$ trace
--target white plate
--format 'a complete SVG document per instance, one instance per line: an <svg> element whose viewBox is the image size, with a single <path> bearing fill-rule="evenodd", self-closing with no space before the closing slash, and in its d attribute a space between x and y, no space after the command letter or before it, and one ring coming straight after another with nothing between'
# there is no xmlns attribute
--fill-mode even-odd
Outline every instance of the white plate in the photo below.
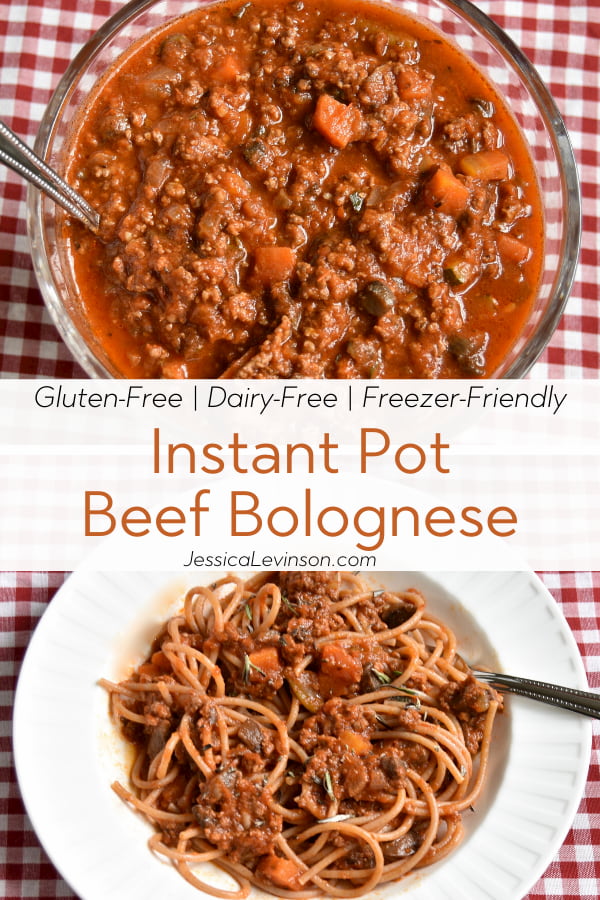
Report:
<svg viewBox="0 0 600 900"><path fill-rule="evenodd" d="M54 598L33 636L19 678L14 717L14 750L19 783L32 824L52 861L82 900L141 900L161 896L174 900L197 900L201 895L165 863L152 856L146 845L149 827L114 795L109 786L114 777L126 778L127 752L108 716L106 696L96 683L100 676L121 677L132 663L141 660L158 625L173 611L189 578L156 574L81 572L72 575ZM474 812L465 814L467 840L446 860L420 874L372 893L372 897L424 900L521 900L557 852L573 819L586 780L591 746L591 724L589 719L519 698L510 698L507 715L500 717L486 790ZM371 577L392 588L418 587L424 591L430 609L453 626L464 654L471 663L499 664L504 671L585 689L585 674L573 636L552 597L532 573L438 573L431 578L419 573L377 573ZM193 576L197 583L207 583L222 573L211 571Z"/></svg>

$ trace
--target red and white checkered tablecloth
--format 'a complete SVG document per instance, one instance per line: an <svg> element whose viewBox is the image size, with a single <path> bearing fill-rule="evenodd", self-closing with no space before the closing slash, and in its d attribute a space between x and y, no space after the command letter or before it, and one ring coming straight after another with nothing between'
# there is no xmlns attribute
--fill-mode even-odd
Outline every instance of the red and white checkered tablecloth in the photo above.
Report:
<svg viewBox="0 0 600 900"><path fill-rule="evenodd" d="M22 900L26 898L53 898L72 900L75 896L53 867L38 842L25 813L16 782L11 751L11 722L13 697L20 665L32 631L50 599L66 577L59 573L0 574L0 670L3 674L0 707L0 897L4 900ZM600 722L595 720L591 763L585 792L572 827L559 853L525 900L596 900L600 895ZM600 573L544 573L541 577L562 608L577 641L592 689L600 689L600 639L597 614L600 607Z"/></svg>
<svg viewBox="0 0 600 900"><path fill-rule="evenodd" d="M600 178L599 72L600 5L597 0L480 0L478 5L506 29L534 63L554 95L572 137L582 179L584 225L581 264L565 315L556 334L532 374L540 378L597 377L600 364L600 307L598 303L598 197ZM122 5L118 0L90 0L82 5L70 0L0 0L0 118L32 145L46 102L71 58L96 28ZM83 373L72 360L47 315L31 269L25 225L25 187L13 173L0 167L0 375L7 377L30 376L82 377Z"/></svg>

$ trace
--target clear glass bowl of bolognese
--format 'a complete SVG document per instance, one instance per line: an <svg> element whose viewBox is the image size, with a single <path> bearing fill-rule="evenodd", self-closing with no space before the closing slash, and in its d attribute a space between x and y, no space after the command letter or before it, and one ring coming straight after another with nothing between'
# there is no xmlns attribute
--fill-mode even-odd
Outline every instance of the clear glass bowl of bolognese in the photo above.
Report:
<svg viewBox="0 0 600 900"><path fill-rule="evenodd" d="M580 229L580 198L576 167L567 132L550 94L524 55L494 23L466 0L412 0L408 3L332 0L325 7L312 0L283 4L277 0L235 0L199 5L185 0L135 0L106 22L65 72L43 119L35 148L101 213L97 234L69 219L33 190L29 197L29 227L35 271L50 313L68 347L90 376L194 378L467 378L525 376L550 340L565 306L577 264Z"/></svg>

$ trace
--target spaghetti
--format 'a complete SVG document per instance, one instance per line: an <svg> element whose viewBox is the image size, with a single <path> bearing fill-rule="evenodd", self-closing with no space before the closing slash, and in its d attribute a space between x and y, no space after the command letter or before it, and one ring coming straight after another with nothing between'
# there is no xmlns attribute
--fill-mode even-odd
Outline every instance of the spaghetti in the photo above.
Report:
<svg viewBox="0 0 600 900"><path fill-rule="evenodd" d="M102 681L126 738L138 747L129 789L116 782L113 790L154 825L150 848L170 861L189 882L210 895L238 900L247 897L253 884L279 897L356 897L442 858L461 842L461 813L477 799L485 777L494 717L502 702L494 691L475 680L457 653L454 633L427 613L419 591L374 590L359 576L343 572L263 573L245 581L231 575L208 587L189 590L181 614L170 619L156 638L149 659L119 684ZM206 884L193 867L209 860L236 879L237 891Z"/></svg>

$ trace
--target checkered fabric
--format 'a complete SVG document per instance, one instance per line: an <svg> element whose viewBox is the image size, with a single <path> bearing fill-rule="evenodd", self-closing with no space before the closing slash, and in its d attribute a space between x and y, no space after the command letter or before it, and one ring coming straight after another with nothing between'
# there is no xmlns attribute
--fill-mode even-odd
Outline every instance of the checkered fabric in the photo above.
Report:
<svg viewBox="0 0 600 900"><path fill-rule="evenodd" d="M59 573L0 573L0 666L3 686L0 696L0 896L5 900L21 900L25 898L53 898L72 900L75 896L58 874L39 845L24 810L16 782L11 753L11 721L13 697L20 664L33 628L48 602L66 577ZM600 893L600 723L594 720L593 750L587 785L574 822L559 853L525 900L597 900ZM600 572L594 573L544 573L540 576L562 608L577 641L592 689L600 689L600 639L597 613L600 602Z"/></svg>
<svg viewBox="0 0 600 900"><path fill-rule="evenodd" d="M531 373L538 378L597 377L600 361L600 307L597 302L599 154L599 64L600 7L597 0L486 0L477 4L503 26L531 59L551 89L570 131L581 173L584 209L584 226L581 265L565 315L549 347ZM122 5L116 0L92 0L80 5L74 0L0 0L0 117L31 145L46 103L70 59L102 21ZM0 375L7 377L79 377L83 376L51 323L35 283L28 252L25 222L25 187L14 173L0 168Z"/></svg>

